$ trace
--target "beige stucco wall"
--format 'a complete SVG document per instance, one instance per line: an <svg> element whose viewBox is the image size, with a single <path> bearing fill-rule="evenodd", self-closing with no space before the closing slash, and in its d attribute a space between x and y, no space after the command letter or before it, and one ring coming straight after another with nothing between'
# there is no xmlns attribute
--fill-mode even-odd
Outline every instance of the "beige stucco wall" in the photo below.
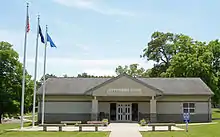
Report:
<svg viewBox="0 0 220 137"><path fill-rule="evenodd" d="M92 105L92 96L46 96L45 109L45 113L91 113ZM212 113L211 112L211 105L210 101L208 107L208 102L209 96L163 96L161 97L157 97L156 100L157 100L157 104L156 109L158 114L182 114L182 106L183 102L194 102L196 106L196 108L195 113L202 114ZM110 111L110 102L118 102L122 101L124 102L128 101L130 103L138 103L139 105L139 112L144 113L150 113L150 101L151 97L144 96L140 97L130 96L123 96L125 97L119 96L120 97L112 96L106 96L102 97L98 96L97 98L98 102L98 112L104 112L109 113ZM41 109L39 106L39 111L41 111ZM210 112L207 111L210 110Z"/></svg>
<svg viewBox="0 0 220 137"><path fill-rule="evenodd" d="M157 93L153 90L135 81L124 76L118 79L111 82L93 91L93 95L96 96L155 96L156 94ZM141 89L141 91L139 92L115 92L117 93L106 92L110 89Z"/></svg>
<svg viewBox="0 0 220 137"><path fill-rule="evenodd" d="M92 106L91 102L45 102L45 113L91 113ZM39 110L40 112L42 111L40 110Z"/></svg>
<svg viewBox="0 0 220 137"><path fill-rule="evenodd" d="M183 103L185 102L157 102L157 113L160 114L182 114L183 112ZM207 114L209 109L208 108L208 102L193 102L191 103L195 103L195 113L200 114Z"/></svg>
<svg viewBox="0 0 220 137"><path fill-rule="evenodd" d="M210 110L208 106L208 102L196 102L195 106L196 110L195 108L196 113L203 114L207 114L209 109L210 111L211 109Z"/></svg>
<svg viewBox="0 0 220 137"><path fill-rule="evenodd" d="M110 113L110 103L108 102L99 102L98 107L98 112L101 112Z"/></svg>
<svg viewBox="0 0 220 137"><path fill-rule="evenodd" d="M94 98L91 96L76 96L72 95L66 96L50 96L52 95L48 96L49 95L45 96L45 100L48 101L90 101Z"/></svg>
<svg viewBox="0 0 220 137"><path fill-rule="evenodd" d="M140 113L144 113L149 114L150 112L150 103L148 102L139 102L138 104L138 108Z"/></svg>
<svg viewBox="0 0 220 137"><path fill-rule="evenodd" d="M157 107L156 109L158 114L181 114L182 111L181 110L182 106L181 108L181 102L157 102Z"/></svg>
<svg viewBox="0 0 220 137"><path fill-rule="evenodd" d="M209 101L207 100L211 97L209 96L205 96L193 95L189 96L188 94L188 96L184 95L185 96L181 95L175 96L164 95L164 96L159 97L158 96L157 101L181 101L179 102L184 101Z"/></svg>

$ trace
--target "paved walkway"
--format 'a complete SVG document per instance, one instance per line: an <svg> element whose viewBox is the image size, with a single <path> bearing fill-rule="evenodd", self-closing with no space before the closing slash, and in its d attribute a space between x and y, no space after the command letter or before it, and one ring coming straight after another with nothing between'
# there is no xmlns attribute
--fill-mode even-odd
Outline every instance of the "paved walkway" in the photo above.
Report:
<svg viewBox="0 0 220 137"><path fill-rule="evenodd" d="M111 123L109 126L109 127L111 130L110 136L108 137L142 137L142 136L139 131L139 125L136 123Z"/></svg>

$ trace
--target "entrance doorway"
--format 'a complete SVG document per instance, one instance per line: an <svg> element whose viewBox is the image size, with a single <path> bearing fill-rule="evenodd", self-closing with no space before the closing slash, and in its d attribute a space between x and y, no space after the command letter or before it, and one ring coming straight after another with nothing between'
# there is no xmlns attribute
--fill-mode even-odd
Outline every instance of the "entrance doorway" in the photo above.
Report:
<svg viewBox="0 0 220 137"><path fill-rule="evenodd" d="M131 121L132 119L132 110L131 112L132 104L130 103L117 103L116 120L119 121Z"/></svg>

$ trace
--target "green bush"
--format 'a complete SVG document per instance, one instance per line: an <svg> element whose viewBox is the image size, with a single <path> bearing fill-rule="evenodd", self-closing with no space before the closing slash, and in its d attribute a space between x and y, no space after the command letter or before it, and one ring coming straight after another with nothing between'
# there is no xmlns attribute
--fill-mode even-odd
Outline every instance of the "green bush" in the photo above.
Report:
<svg viewBox="0 0 220 137"><path fill-rule="evenodd" d="M141 126L145 126L147 123L145 119L141 119L143 120L140 120L140 124Z"/></svg>
<svg viewBox="0 0 220 137"><path fill-rule="evenodd" d="M108 119L103 119L102 121L105 127L106 126L108 125Z"/></svg>

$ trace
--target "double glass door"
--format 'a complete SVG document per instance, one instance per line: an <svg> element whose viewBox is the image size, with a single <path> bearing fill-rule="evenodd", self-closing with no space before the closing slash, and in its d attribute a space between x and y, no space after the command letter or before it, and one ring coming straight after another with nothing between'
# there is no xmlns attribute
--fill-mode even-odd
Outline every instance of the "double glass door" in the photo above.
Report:
<svg viewBox="0 0 220 137"><path fill-rule="evenodd" d="M131 121L132 120L132 116L131 113L132 115L131 107L132 109L132 104L130 103L117 103L117 111L116 115L117 121Z"/></svg>

